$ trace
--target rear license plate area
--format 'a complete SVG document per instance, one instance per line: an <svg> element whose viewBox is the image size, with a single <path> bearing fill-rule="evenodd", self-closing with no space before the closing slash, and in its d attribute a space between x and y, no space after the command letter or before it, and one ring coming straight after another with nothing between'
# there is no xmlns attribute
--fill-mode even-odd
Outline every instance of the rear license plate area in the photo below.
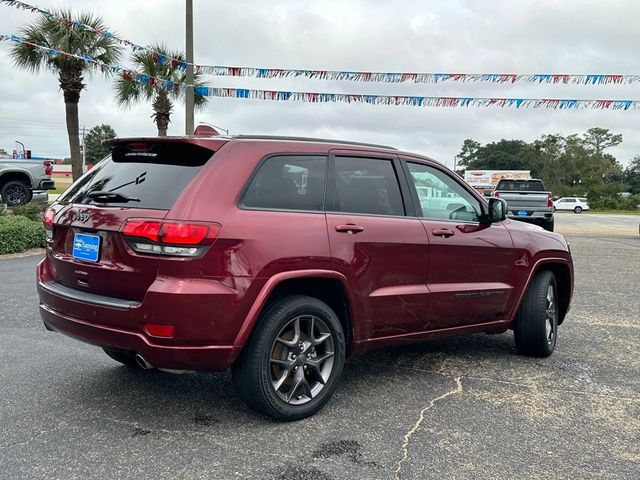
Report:
<svg viewBox="0 0 640 480"><path fill-rule="evenodd" d="M74 259L92 262L97 262L99 258L101 241L101 236L83 233L75 233L73 243L72 256Z"/></svg>

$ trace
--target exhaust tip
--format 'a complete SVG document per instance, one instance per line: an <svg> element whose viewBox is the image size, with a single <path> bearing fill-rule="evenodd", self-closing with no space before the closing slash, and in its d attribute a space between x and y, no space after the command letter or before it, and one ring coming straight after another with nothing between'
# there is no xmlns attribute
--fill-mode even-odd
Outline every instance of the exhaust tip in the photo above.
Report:
<svg viewBox="0 0 640 480"><path fill-rule="evenodd" d="M134 358L136 362L139 367L145 370L151 369L153 368L151 364L147 362L145 358L141 355L140 354L136 354Z"/></svg>

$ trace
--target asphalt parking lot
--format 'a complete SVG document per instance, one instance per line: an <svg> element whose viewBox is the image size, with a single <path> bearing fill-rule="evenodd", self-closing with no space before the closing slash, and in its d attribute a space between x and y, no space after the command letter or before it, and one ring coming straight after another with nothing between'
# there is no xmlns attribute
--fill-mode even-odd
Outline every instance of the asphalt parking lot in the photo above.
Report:
<svg viewBox="0 0 640 480"><path fill-rule="evenodd" d="M348 361L342 383L328 407L312 418L294 423L277 423L252 413L240 401L227 374L174 375L152 371L132 371L112 361L98 349L44 330L38 314L33 270L40 256L0 259L0 478L252 478L265 479L560 478L638 478L640 470L640 259L639 216L617 221L613 217L561 214L556 221L557 229L566 233L573 250L576 272L576 289L571 313L560 328L557 349L549 359L531 359L516 355L511 333L450 338L405 348L381 351Z"/></svg>

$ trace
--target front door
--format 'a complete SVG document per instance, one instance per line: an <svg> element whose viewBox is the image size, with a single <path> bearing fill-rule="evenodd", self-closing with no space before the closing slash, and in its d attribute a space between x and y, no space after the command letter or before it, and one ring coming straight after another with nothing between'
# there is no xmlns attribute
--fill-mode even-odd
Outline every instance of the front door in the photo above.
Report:
<svg viewBox="0 0 640 480"><path fill-rule="evenodd" d="M440 167L406 161L409 181L420 218L429 240L429 268L427 282L430 293L430 305L429 309L430 329L447 328L503 320L506 316L506 309L513 291L509 274L515 260L515 253L509 232L500 222L489 225L480 222L483 211L480 200L468 190L453 174Z"/></svg>
<svg viewBox="0 0 640 480"><path fill-rule="evenodd" d="M399 179L405 182L405 196L408 191L399 162L395 155L373 154L366 156L348 152L341 154L333 152L330 157L329 178L327 193L327 227L331 251L337 270L346 275L354 289L358 325L364 325L361 332L355 332L357 338L368 338L394 336L421 330L428 313L427 266L428 255L427 240L423 226L418 219L407 215L407 200L402 196Z"/></svg>

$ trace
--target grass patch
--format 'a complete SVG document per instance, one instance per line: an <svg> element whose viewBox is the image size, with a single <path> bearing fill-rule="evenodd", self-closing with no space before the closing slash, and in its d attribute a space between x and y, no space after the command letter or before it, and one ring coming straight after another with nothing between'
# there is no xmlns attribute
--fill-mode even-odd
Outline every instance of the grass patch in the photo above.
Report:
<svg viewBox="0 0 640 480"><path fill-rule="evenodd" d="M632 211L634 210L610 210L602 209L604 210L596 209L592 209L586 212L583 212L583 214L586 213L586 214L591 213L603 214L620 215L627 215L636 216L640 215L640 210Z"/></svg>

